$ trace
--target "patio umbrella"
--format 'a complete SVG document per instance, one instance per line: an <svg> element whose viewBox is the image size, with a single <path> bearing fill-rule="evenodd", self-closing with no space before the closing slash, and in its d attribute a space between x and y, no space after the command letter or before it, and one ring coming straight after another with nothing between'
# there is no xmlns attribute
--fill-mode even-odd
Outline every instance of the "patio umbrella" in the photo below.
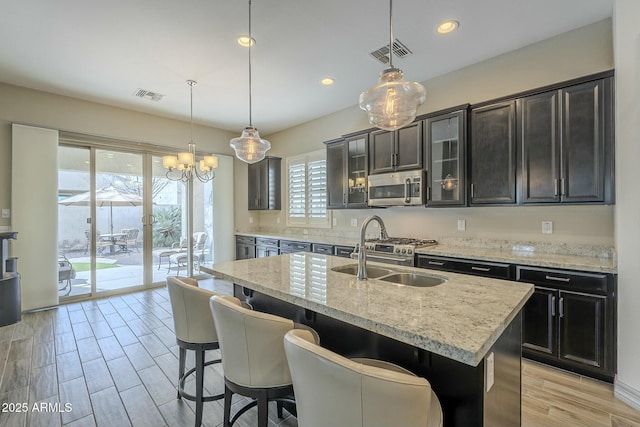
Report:
<svg viewBox="0 0 640 427"><path fill-rule="evenodd" d="M95 198L97 207L109 206L109 221L110 233L113 234L113 206L141 206L143 201L141 196L135 194L123 193L113 186L109 186L96 190ZM59 204L67 206L90 206L91 202L91 191L75 195L59 202Z"/></svg>

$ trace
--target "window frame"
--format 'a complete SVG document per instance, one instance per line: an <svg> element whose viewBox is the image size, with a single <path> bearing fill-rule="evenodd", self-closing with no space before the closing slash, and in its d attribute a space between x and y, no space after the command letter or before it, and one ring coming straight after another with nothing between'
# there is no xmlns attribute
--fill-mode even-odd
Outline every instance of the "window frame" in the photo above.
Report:
<svg viewBox="0 0 640 427"><path fill-rule="evenodd" d="M286 166L286 225L289 227L331 228L332 220L332 212L327 207L328 199L327 201L328 193L326 181L326 150L316 150L305 154L287 157L285 162ZM312 162L324 161L325 169L324 204L325 217L313 217L311 214L309 180L310 172L309 167ZM292 166L304 164L304 196L305 200L304 213L304 217L298 217L292 216L291 203L291 184L290 171Z"/></svg>

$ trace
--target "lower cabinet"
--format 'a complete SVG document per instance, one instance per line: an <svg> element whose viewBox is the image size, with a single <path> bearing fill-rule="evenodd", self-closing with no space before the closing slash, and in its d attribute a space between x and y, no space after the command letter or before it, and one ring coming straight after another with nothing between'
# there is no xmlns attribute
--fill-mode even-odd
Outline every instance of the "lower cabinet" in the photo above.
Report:
<svg viewBox="0 0 640 427"><path fill-rule="evenodd" d="M289 241L281 240L280 243L280 254L287 254L297 252L312 252L311 248L312 244L308 242Z"/></svg>
<svg viewBox="0 0 640 427"><path fill-rule="evenodd" d="M518 266L506 264L417 254L416 267L533 283L535 290L523 310L522 353L525 357L595 378L611 382L614 378L616 367L616 304L615 294L616 280L614 275L610 274Z"/></svg>
<svg viewBox="0 0 640 427"><path fill-rule="evenodd" d="M478 276L502 279L511 280L514 278L514 266L510 264L460 259L436 256L417 255L416 260L416 267L467 274Z"/></svg>
<svg viewBox="0 0 640 427"><path fill-rule="evenodd" d="M236 236L236 260L239 260L256 258L256 253L255 238L247 236Z"/></svg>
<svg viewBox="0 0 640 427"><path fill-rule="evenodd" d="M266 257L271 256L275 256L279 255L279 239L264 238L258 237L256 239L256 258Z"/></svg>
<svg viewBox="0 0 640 427"><path fill-rule="evenodd" d="M608 274L599 274L537 268L517 267L517 280L535 284L535 291L523 310L523 355L527 357L604 380L612 381L615 371L615 277Z"/></svg>

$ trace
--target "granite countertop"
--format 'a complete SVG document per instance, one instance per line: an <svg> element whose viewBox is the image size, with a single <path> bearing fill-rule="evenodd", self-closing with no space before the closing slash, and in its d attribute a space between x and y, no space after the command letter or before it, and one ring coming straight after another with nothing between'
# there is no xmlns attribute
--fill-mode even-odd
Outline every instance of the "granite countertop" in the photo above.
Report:
<svg viewBox="0 0 640 427"><path fill-rule="evenodd" d="M439 244L435 246L415 250L417 254L461 258L483 261L499 262L531 266L567 269L592 272L617 273L614 258L601 257L589 255L581 255L566 253L553 253L516 247L511 249L495 248L481 248Z"/></svg>
<svg viewBox="0 0 640 427"><path fill-rule="evenodd" d="M506 241L485 239L475 239L443 238L438 240L438 245L415 250L417 254L458 258L482 261L498 262L541 267L616 274L617 267L614 248L595 245L575 245L533 242ZM355 246L359 239L352 237L343 237L316 235L287 235L265 232L237 232L238 235L273 238L279 239L349 246Z"/></svg>
<svg viewBox="0 0 640 427"><path fill-rule="evenodd" d="M411 271L447 279L445 283L432 287L419 287L405 286L375 279L359 281L352 275L331 271L335 267L355 264L353 260L319 254L296 253L285 255L220 263L201 269L215 276L279 299L314 311L472 366L477 366L508 325L518 314L533 291L533 286L529 284L444 272L433 273L417 268L392 266L373 262L366 264L402 271Z"/></svg>

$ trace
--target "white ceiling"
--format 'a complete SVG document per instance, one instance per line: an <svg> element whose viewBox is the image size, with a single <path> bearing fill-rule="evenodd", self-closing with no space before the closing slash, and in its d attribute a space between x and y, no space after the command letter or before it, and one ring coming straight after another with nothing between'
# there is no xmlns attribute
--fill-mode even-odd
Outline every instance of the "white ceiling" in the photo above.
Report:
<svg viewBox="0 0 640 427"><path fill-rule="evenodd" d="M169 117L189 120L189 90L185 80L194 79L199 83L194 89L194 120L199 123L239 132L248 124L248 52L235 43L236 36L248 33L248 2L236 0L113 0L104 2L83 0L0 0L0 81L11 84ZM370 56L370 52L388 43L388 0L252 0L253 37L258 41L253 49L253 124L266 135L357 104L360 93L377 82L378 73L385 67ZM394 4L394 36L410 48L414 54L394 61L409 80L422 81L558 34L610 17L612 13L612 0L398 0ZM457 32L439 37L434 28L444 19L457 19L461 24ZM139 88L163 94L165 98L157 103L132 96ZM333 86L323 88L318 81L328 75L337 81Z"/></svg>

